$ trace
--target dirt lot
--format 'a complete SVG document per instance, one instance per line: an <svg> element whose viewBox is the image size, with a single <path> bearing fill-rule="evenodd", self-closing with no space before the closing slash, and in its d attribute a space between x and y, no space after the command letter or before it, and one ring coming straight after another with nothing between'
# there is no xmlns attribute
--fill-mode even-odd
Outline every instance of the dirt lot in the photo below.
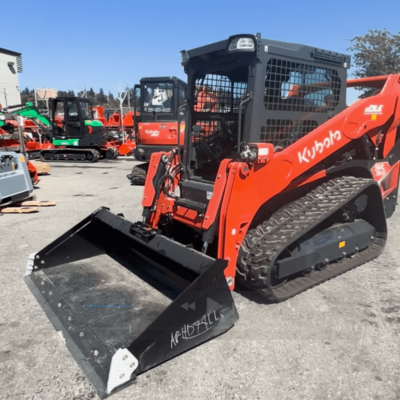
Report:
<svg viewBox="0 0 400 400"><path fill-rule="evenodd" d="M400 208L389 221L389 238L384 253L377 259L283 303L272 305L263 304L242 293L233 293L240 317L234 328L221 336L139 376L135 384L113 396L114 400L131 399L346 399L400 399L399 363L400 357ZM57 207L39 209L40 213L21 215L3 215L0 219L1 232L0 263L1 267L0 284L0 399L96 399L97 396L23 281L28 254L39 250L91 213L100 206L109 206L114 213L122 212L131 222L140 219L142 187L131 187L126 177L135 162L129 158L90 165L53 164L51 174L42 178L35 192L38 200L55 200Z"/></svg>

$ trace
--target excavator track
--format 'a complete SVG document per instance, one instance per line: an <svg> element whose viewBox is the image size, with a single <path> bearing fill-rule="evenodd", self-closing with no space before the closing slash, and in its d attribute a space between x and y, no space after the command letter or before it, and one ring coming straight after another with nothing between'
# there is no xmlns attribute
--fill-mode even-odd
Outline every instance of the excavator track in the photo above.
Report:
<svg viewBox="0 0 400 400"><path fill-rule="evenodd" d="M237 269L237 279L243 285L257 292L271 301L278 302L285 300L369 261L375 258L382 252L386 242L386 233L377 231L368 247L357 253L349 254L342 259L330 263L322 270L313 269L309 274L296 274L279 284L273 283L275 264L278 258L290 245L331 216L362 193L371 186L377 184L371 179L367 179L351 177L342 177L334 179L323 184L302 198L285 206L272 215L271 218L248 232L243 242L239 253Z"/></svg>
<svg viewBox="0 0 400 400"><path fill-rule="evenodd" d="M97 162L100 158L100 153L97 149L85 148L67 148L63 149L53 149L43 150L40 152L40 156L41 160L46 161L60 161L66 162L70 161L75 162L79 161L82 162L91 162L89 163Z"/></svg>

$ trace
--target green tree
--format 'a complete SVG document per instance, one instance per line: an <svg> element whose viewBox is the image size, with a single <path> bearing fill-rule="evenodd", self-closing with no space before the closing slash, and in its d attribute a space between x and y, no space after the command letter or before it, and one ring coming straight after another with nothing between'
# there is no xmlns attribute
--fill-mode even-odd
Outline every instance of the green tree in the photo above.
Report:
<svg viewBox="0 0 400 400"><path fill-rule="evenodd" d="M99 91L100 92L96 95L96 99L100 106L107 103L107 97L104 93L103 89L101 87Z"/></svg>
<svg viewBox="0 0 400 400"><path fill-rule="evenodd" d="M119 105L119 101L115 99L113 94L110 91L108 95L107 98L108 96L108 100L107 102L110 108L111 107L118 107Z"/></svg>
<svg viewBox="0 0 400 400"><path fill-rule="evenodd" d="M393 34L386 30L371 30L371 28L365 36L357 36L350 40L353 45L347 49L353 52L353 62L356 68L353 75L357 78L360 78L400 73L400 34ZM358 97L367 97L373 93L376 89L371 89L359 88L364 92Z"/></svg>
<svg viewBox="0 0 400 400"><path fill-rule="evenodd" d="M32 102L36 101L35 100L34 91L33 89L29 89L26 87L25 89L21 90L21 100L22 104L23 104L29 101Z"/></svg>

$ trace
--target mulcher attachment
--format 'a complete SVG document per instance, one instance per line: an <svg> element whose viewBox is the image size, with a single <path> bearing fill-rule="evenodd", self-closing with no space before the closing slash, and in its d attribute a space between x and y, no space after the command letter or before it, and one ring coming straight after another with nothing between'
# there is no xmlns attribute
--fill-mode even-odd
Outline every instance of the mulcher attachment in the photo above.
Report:
<svg viewBox="0 0 400 400"><path fill-rule="evenodd" d="M223 272L227 265L226 261L212 258L164 237L156 230L140 222L133 224L119 215L114 215L105 208L101 208L42 250L30 257L25 281L52 323L64 340L69 350L96 390L101 399L132 383L137 375L226 331L237 321L238 315Z"/></svg>

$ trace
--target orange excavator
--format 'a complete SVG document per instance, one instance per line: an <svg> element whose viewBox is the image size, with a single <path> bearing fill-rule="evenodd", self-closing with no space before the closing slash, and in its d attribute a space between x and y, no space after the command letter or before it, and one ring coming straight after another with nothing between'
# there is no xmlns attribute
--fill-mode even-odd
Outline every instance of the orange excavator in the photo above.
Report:
<svg viewBox="0 0 400 400"><path fill-rule="evenodd" d="M181 108L186 98L186 83L175 77L154 77L152 78L142 78L139 85L135 85L135 90L140 91L140 96L134 98L135 120L135 135L136 147L133 151L136 160L140 161L144 161L144 163L134 166L131 173L127 176L133 185L144 185L149 162L151 155L155 152L172 150L177 144L179 128L183 133L184 123L185 110ZM183 134L181 136L182 143L183 145ZM138 114L140 108L140 117ZM178 123L179 119L182 123Z"/></svg>
<svg viewBox="0 0 400 400"><path fill-rule="evenodd" d="M19 115L21 122L22 136L24 143L24 148L28 159L40 159L40 150L54 148L51 138L46 132L50 127L50 121L38 111L34 105L28 102L24 105L11 106L6 109L2 109L0 103L0 116L6 113L10 117L7 119L0 120L0 151L11 151L20 152L21 147L18 123L16 119L11 118L12 115Z"/></svg>
<svg viewBox="0 0 400 400"><path fill-rule="evenodd" d="M136 145L134 138L134 111L129 111L123 115L122 122L121 119L121 111L115 111L107 118L105 114L105 106L93 106L94 118L102 122L105 130L107 133L107 145L112 147L118 149L118 155L123 156L131 155Z"/></svg>
<svg viewBox="0 0 400 400"><path fill-rule="evenodd" d="M8 130L0 129L0 144L1 172L7 173L5 166L9 167L11 164L15 165L11 169L12 172L22 161L22 166L26 162L26 168L31 180L32 185L37 185L40 181L36 168L28 159L28 154L32 154L26 150L32 150L32 144L33 140L26 139L23 134L23 130L25 126L25 120L21 118L23 126L20 125L16 115L0 113L0 126ZM11 158L17 160L16 153L22 153L23 157L14 164L11 163ZM7 189L9 189L12 185L7 181ZM0 196L4 196L3 192ZM21 177L16 178L21 180ZM11 156L13 152L15 155ZM30 149L28 146L30 144Z"/></svg>

